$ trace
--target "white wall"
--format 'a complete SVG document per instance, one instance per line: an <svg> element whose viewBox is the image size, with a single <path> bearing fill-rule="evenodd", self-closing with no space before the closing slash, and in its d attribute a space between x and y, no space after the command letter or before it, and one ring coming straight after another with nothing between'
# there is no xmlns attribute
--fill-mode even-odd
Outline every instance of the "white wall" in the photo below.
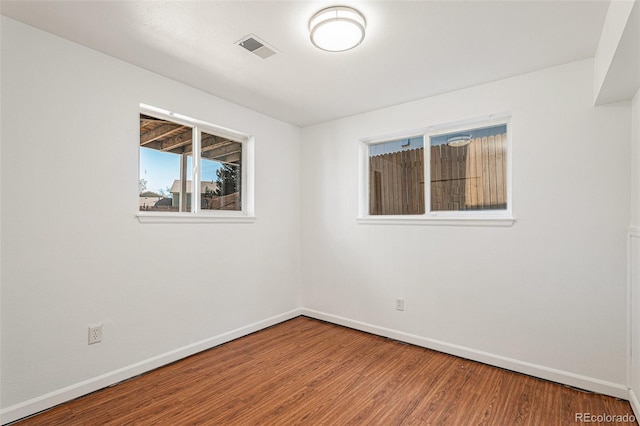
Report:
<svg viewBox="0 0 640 426"><path fill-rule="evenodd" d="M299 306L297 291L300 279L300 129L294 127L6 18L2 16L2 213L1 400L6 416L3 421L38 406L37 402L79 385L86 391L102 375L123 377L133 365L143 369L168 359L166 354L184 355L184 348L199 349L221 336L285 318ZM138 106L140 102L164 108L255 136L256 223L250 224L140 224L134 216L138 207ZM87 324L104 321L103 343L87 346Z"/></svg>
<svg viewBox="0 0 640 426"><path fill-rule="evenodd" d="M630 365L631 393L631 403L635 411L636 416L640 419L640 300L640 90L635 96L632 103L632 177L632 191L630 239L630 256L631 302L631 345L632 353Z"/></svg>
<svg viewBox="0 0 640 426"><path fill-rule="evenodd" d="M592 107L593 61L587 60L302 129L303 273L302 303L308 314L597 391L626 397L626 232L629 219L629 103ZM517 222L510 228L374 225L356 224L358 140L506 111L512 114L513 156L513 207ZM395 311L394 298L405 298L405 312Z"/></svg>

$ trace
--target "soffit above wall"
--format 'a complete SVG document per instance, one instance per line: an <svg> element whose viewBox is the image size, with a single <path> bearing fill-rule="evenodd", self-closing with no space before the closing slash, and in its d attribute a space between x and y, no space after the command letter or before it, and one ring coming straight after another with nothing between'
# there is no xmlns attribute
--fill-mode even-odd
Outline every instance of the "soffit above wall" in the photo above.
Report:
<svg viewBox="0 0 640 426"><path fill-rule="evenodd" d="M602 41L598 49L596 57L596 82L595 104L600 105L615 102L631 100L640 89L640 1L621 1L611 3L611 9L607 15L602 37Z"/></svg>

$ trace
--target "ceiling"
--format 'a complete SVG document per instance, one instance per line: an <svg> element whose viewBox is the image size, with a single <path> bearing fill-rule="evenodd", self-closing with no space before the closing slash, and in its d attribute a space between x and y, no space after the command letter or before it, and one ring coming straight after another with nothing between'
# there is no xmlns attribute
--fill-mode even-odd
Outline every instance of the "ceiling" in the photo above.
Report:
<svg viewBox="0 0 640 426"><path fill-rule="evenodd" d="M608 1L347 1L342 2L302 1L2 1L0 11L4 15L273 117L300 126L306 126L430 96L594 56L608 7ZM356 7L367 19L367 32L364 42L352 51L337 53L323 52L309 42L308 21L319 9L337 4ZM263 59L234 44L252 33L280 51L276 55Z"/></svg>

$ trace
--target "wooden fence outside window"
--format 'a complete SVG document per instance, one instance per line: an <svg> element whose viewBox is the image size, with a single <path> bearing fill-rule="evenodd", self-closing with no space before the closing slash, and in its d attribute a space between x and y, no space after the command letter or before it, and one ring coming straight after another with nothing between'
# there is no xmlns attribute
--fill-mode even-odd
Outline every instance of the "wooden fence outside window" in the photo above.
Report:
<svg viewBox="0 0 640 426"><path fill-rule="evenodd" d="M492 136L472 139L468 145L460 147L453 147L446 144L431 146L430 176L431 202L431 211L498 210L507 208L507 135L505 133ZM424 148L419 148L373 156L369 160L369 180L370 184L369 203L369 211L371 215L404 215L425 213L424 184Z"/></svg>

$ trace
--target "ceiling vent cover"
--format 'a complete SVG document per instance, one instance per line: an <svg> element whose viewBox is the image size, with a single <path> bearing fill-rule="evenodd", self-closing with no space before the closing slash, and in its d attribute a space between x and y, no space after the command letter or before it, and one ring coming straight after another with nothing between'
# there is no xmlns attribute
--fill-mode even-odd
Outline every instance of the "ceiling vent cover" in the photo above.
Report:
<svg viewBox="0 0 640 426"><path fill-rule="evenodd" d="M244 48L250 52L258 56L263 59L267 58L274 55L279 52L277 49L260 39L256 35L250 34L237 42L238 45Z"/></svg>

